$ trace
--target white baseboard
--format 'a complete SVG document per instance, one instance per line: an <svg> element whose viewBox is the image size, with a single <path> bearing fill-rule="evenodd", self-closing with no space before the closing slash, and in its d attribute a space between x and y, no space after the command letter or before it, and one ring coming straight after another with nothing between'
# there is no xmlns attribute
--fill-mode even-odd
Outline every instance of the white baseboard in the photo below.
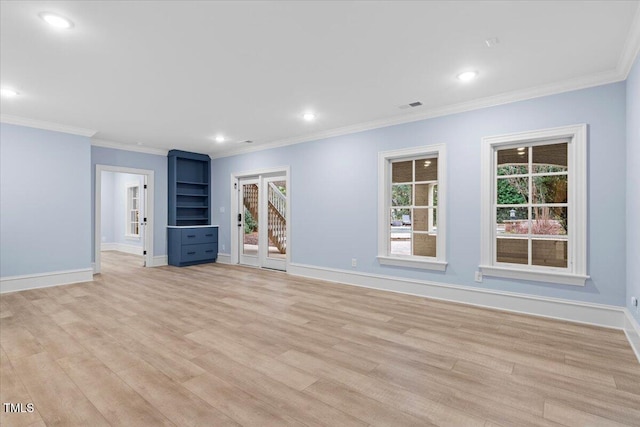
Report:
<svg viewBox="0 0 640 427"><path fill-rule="evenodd" d="M52 272L29 275L13 276L0 278L0 293L14 292L18 291L62 285L75 283L93 281L93 268L82 269Z"/></svg>
<svg viewBox="0 0 640 427"><path fill-rule="evenodd" d="M100 251L117 251L135 255L143 255L143 248L139 246L132 245L120 243L101 243Z"/></svg>
<svg viewBox="0 0 640 427"><path fill-rule="evenodd" d="M231 255L226 253L218 253L218 256L216 261L217 263L226 264L231 264Z"/></svg>
<svg viewBox="0 0 640 427"><path fill-rule="evenodd" d="M163 255L159 256L154 256L152 259L152 264L147 266L150 267L159 267L168 265L168 256L166 255Z"/></svg>
<svg viewBox="0 0 640 427"><path fill-rule="evenodd" d="M481 289L463 286L363 273L358 273L342 270L299 264L289 263L288 274L375 289L419 296L524 314L539 316L623 330L625 323L624 307L579 302L568 300L535 296L524 294Z"/></svg>
<svg viewBox="0 0 640 427"><path fill-rule="evenodd" d="M640 324L636 320L631 314L629 310L626 308L624 309L625 315L625 322L624 331L631 346L634 351L637 358L640 363Z"/></svg>

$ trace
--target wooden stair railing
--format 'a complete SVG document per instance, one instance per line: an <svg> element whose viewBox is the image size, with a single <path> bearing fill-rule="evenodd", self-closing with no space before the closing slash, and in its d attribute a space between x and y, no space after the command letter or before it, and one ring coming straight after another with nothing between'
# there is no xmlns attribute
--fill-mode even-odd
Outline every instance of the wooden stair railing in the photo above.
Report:
<svg viewBox="0 0 640 427"><path fill-rule="evenodd" d="M274 183L269 183L268 190L268 213L267 211L268 222L267 226L268 230L268 237L270 241L278 250L282 254L286 254L286 198ZM243 200L244 206L251 214L254 218L258 219L258 208L259 204L258 195L258 184L243 185Z"/></svg>

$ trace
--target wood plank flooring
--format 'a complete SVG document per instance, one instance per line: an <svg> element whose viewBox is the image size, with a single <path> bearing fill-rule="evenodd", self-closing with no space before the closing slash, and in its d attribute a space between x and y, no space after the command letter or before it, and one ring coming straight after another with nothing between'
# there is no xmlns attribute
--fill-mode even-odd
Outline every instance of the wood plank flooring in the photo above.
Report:
<svg viewBox="0 0 640 427"><path fill-rule="evenodd" d="M1 408L1 426L227 426L587 426L640 426L640 367L623 332L306 279L275 272L213 264L183 268L166 267L147 269L136 266L137 257L115 252L103 253L103 273L93 282L0 295L0 402L34 403L34 412L10 413Z"/></svg>

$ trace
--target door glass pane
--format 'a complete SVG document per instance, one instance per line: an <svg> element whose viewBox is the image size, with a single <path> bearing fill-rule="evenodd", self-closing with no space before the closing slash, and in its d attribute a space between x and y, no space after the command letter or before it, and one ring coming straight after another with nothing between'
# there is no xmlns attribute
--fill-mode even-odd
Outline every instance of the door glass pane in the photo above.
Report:
<svg viewBox="0 0 640 427"><path fill-rule="evenodd" d="M243 244L243 254L248 255L257 256L258 252L259 210L259 200L258 185L253 183L251 184L243 184L243 196L244 210L243 231L244 235Z"/></svg>
<svg viewBox="0 0 640 427"><path fill-rule="evenodd" d="M532 264L542 266L567 268L567 240L532 240Z"/></svg>
<svg viewBox="0 0 640 427"><path fill-rule="evenodd" d="M497 175L509 175L524 174L528 173L528 165L529 147L519 147L517 148L498 150Z"/></svg>
<svg viewBox="0 0 640 427"><path fill-rule="evenodd" d="M391 204L393 206L412 206L412 184L402 184L400 185L392 185Z"/></svg>
<svg viewBox="0 0 640 427"><path fill-rule="evenodd" d="M499 262L521 264L528 264L528 239L497 238L497 256L496 261Z"/></svg>
<svg viewBox="0 0 640 427"><path fill-rule="evenodd" d="M287 196L286 181L267 181L268 209L268 251L267 256L276 259L286 259L286 254L287 241L286 230L286 216Z"/></svg>
<svg viewBox="0 0 640 427"><path fill-rule="evenodd" d="M431 205L430 198L433 199L432 193L434 186L433 184L415 184L415 206L427 206Z"/></svg>

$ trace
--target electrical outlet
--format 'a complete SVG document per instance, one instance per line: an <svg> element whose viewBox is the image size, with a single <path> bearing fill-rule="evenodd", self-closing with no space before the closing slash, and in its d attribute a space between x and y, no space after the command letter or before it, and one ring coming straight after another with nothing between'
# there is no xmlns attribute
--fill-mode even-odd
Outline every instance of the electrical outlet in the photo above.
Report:
<svg viewBox="0 0 640 427"><path fill-rule="evenodd" d="M222 244L222 249L224 252L225 248L225 244Z"/></svg>
<svg viewBox="0 0 640 427"><path fill-rule="evenodd" d="M482 277L482 272L480 271L476 271L475 274L475 281L478 282L482 282L483 278Z"/></svg>
<svg viewBox="0 0 640 427"><path fill-rule="evenodd" d="M356 258L352 258L351 265L353 268L357 267L357 260Z"/></svg>
<svg viewBox="0 0 640 427"><path fill-rule="evenodd" d="M225 211L225 207L220 207L219 209L220 213L224 213Z"/></svg>
<svg viewBox="0 0 640 427"><path fill-rule="evenodd" d="M637 313L639 311L638 302L638 298L634 296L632 296L631 299L631 304L634 308L635 307Z"/></svg>

